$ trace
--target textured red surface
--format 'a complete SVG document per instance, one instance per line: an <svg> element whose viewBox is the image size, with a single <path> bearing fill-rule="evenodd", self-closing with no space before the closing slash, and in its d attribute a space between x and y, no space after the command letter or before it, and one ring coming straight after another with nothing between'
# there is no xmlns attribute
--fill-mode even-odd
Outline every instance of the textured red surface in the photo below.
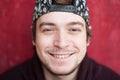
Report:
<svg viewBox="0 0 120 80"><path fill-rule="evenodd" d="M35 0L1 0L0 3L0 73L1 73L12 67L17 64L20 63L29 58L33 55L32 43L31 32L30 26L31 26L33 14L33 11ZM120 30L120 0L86 0L88 1L88 5L90 9L90 23L92 27L92 34L91 45L88 49L88 54L98 62L99 62L107 66L115 71L120 74Z"/></svg>

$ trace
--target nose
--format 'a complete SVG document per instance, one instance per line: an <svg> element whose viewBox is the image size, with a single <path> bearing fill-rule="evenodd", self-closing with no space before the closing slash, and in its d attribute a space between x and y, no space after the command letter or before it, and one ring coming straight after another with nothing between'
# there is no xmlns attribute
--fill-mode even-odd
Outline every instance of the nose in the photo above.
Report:
<svg viewBox="0 0 120 80"><path fill-rule="evenodd" d="M60 48L65 48L69 46L69 42L68 39L67 34L64 33L64 32L60 32L56 34L54 41L54 46Z"/></svg>

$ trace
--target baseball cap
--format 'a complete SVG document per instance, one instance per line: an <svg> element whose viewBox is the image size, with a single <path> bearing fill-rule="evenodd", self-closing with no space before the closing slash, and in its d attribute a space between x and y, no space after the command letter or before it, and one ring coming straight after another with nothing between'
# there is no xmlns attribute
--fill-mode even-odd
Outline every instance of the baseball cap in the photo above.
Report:
<svg viewBox="0 0 120 80"><path fill-rule="evenodd" d="M84 19L87 24L88 26L89 24L89 13L88 15L89 10L86 3L86 0L72 0L72 4L68 4L70 5L66 4L62 5L64 4L53 4L53 1L51 0L36 0L35 6L34 9L33 23L35 23L40 16L41 18L41 16L50 12L56 12L54 11L61 12L68 12L76 14L80 16Z"/></svg>

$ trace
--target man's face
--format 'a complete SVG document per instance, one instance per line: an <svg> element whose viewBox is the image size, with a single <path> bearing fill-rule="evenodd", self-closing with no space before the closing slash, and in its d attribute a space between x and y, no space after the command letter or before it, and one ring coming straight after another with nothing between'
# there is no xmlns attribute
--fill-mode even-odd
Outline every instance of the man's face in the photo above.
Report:
<svg viewBox="0 0 120 80"><path fill-rule="evenodd" d="M36 50L39 58L41 61L43 65L42 65L45 71L46 69L49 73L49 71L55 74L68 74L77 70L79 65L83 59L86 53L86 49L88 45L86 34L85 22L82 17L81 17L77 15L72 13L62 12L51 12L42 16L37 20L36 27L36 39L34 43L35 47L36 45Z"/></svg>

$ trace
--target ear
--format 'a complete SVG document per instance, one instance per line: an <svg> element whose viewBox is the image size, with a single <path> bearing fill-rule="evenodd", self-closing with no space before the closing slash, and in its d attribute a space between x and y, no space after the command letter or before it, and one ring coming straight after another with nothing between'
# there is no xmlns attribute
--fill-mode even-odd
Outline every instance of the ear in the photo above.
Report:
<svg viewBox="0 0 120 80"><path fill-rule="evenodd" d="M88 38L87 42L87 46L91 45L90 44L90 38Z"/></svg>
<svg viewBox="0 0 120 80"><path fill-rule="evenodd" d="M32 42L33 46L36 46L35 41L33 39Z"/></svg>
<svg viewBox="0 0 120 80"><path fill-rule="evenodd" d="M33 26L30 26L30 27L32 34L32 42L33 46L35 46L35 42L33 38L33 33L32 29L33 31Z"/></svg>
<svg viewBox="0 0 120 80"><path fill-rule="evenodd" d="M89 46L91 41L89 40L91 40L91 36L89 36L87 40L87 46ZM90 25L88 28L91 32L92 28Z"/></svg>

